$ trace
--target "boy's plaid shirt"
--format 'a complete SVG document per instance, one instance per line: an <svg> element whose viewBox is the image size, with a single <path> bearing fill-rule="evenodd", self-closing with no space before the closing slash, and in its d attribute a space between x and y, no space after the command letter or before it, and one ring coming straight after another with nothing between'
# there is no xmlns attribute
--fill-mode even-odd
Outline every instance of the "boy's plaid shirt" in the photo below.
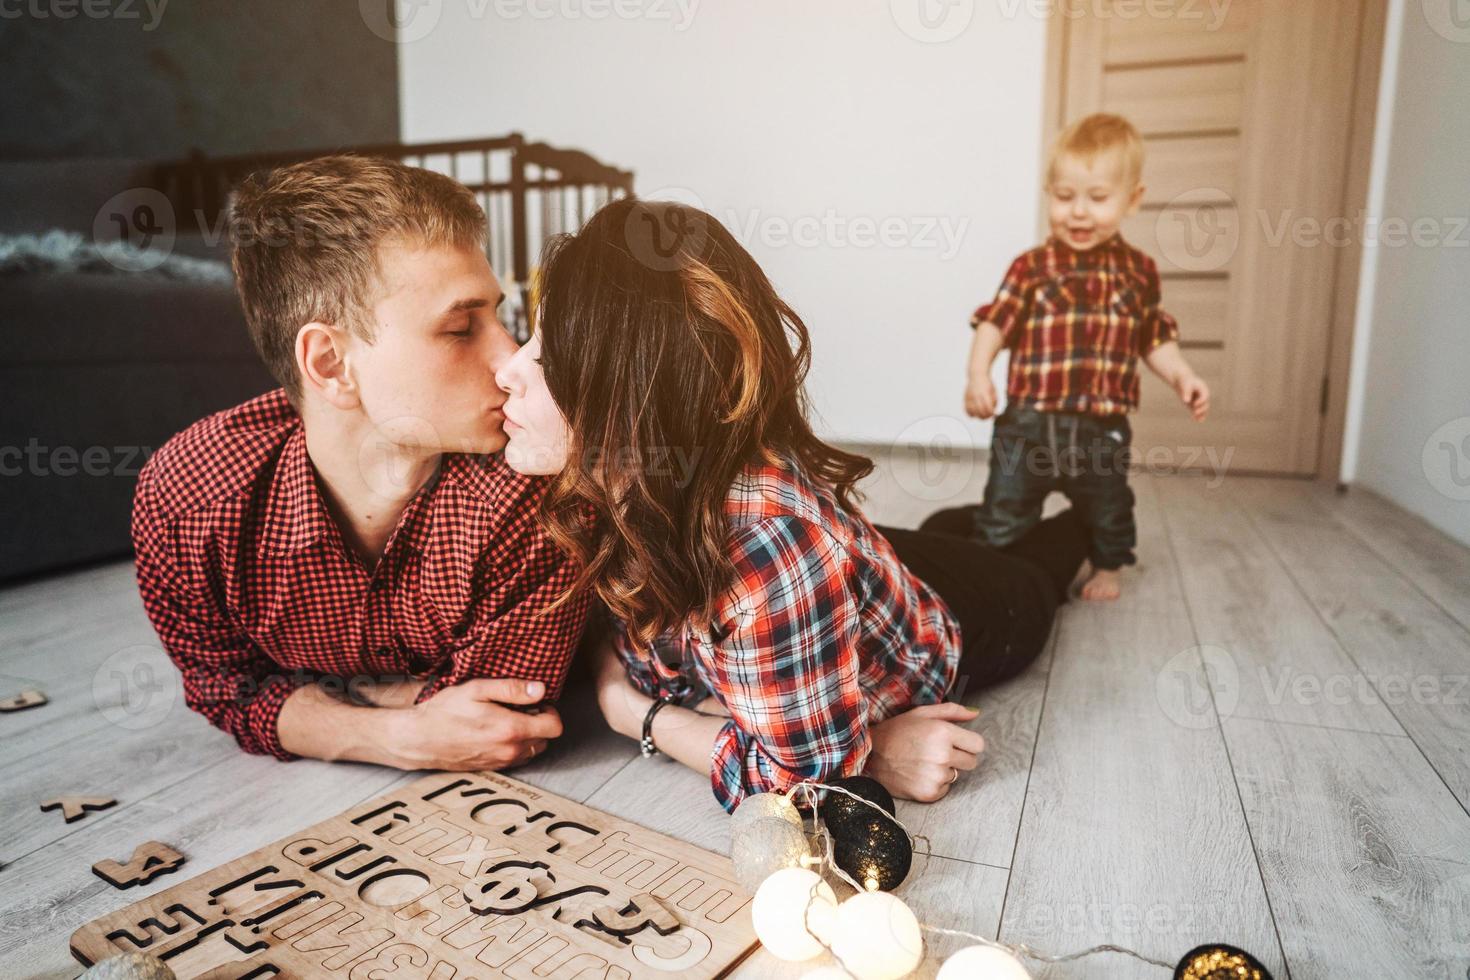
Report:
<svg viewBox="0 0 1470 980"><path fill-rule="evenodd" d="M711 782L716 799L731 812L748 793L787 789L799 781L860 774L871 750L870 726L917 705L941 702L956 678L961 647L960 628L942 600L902 564L889 543L864 516L844 509L830 490L813 483L799 468L764 465L748 468L727 494L726 509L736 584L723 596L717 623L660 636L651 655L633 650L623 630L614 630L615 646L635 686L651 697L684 679L711 691L733 718L719 731L711 753Z"/></svg>
<svg viewBox="0 0 1470 980"><path fill-rule="evenodd" d="M1088 251L1077 251L1055 238L1015 259L994 300L975 311L970 325L988 322L1000 329L1011 352L1007 401L1042 411L1107 415L1124 414L1139 405L1138 359L1164 343L1179 338L1175 319L1160 309L1160 281L1154 261L1116 236Z"/></svg>

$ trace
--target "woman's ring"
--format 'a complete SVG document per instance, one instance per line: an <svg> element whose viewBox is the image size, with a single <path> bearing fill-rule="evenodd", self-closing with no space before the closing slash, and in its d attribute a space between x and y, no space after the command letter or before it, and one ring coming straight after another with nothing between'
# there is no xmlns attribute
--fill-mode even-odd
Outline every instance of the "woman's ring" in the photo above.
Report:
<svg viewBox="0 0 1470 980"><path fill-rule="evenodd" d="M957 781L959 772L956 767L951 767L953 775L948 784L952 784Z"/></svg>

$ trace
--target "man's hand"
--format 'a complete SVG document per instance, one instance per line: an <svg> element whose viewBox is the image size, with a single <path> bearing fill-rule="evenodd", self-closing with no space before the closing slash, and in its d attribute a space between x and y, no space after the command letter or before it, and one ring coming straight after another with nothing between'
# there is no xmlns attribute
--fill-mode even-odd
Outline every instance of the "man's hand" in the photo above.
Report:
<svg viewBox="0 0 1470 980"><path fill-rule="evenodd" d="M879 781L896 797L925 802L934 802L944 797L960 771L973 771L985 746L984 737L957 723L972 721L979 713L953 701L916 707L871 727L872 749L864 773Z"/></svg>
<svg viewBox="0 0 1470 980"><path fill-rule="evenodd" d="M993 382L987 373L970 376L965 393L965 409L968 415L981 419L989 419L994 415L997 403L997 393Z"/></svg>
<svg viewBox="0 0 1470 980"><path fill-rule="evenodd" d="M1182 403L1189 409L1194 420L1198 422L1204 420L1208 413L1210 405L1210 393L1207 384L1197 375L1191 372L1181 376L1176 382L1174 387Z"/></svg>
<svg viewBox="0 0 1470 980"><path fill-rule="evenodd" d="M455 771L496 770L522 764L543 751L549 740L562 735L563 728L557 711L546 705L533 714L514 710L506 705L536 705L544 695L544 684L503 678L470 680L444 689L422 703L403 709L392 709L390 749L404 768L429 768Z"/></svg>

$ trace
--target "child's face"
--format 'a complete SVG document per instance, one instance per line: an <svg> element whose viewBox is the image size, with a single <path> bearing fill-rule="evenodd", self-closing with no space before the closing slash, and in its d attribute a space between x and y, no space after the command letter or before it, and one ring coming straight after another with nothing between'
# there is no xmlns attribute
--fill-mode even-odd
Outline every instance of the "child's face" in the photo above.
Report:
<svg viewBox="0 0 1470 980"><path fill-rule="evenodd" d="M1130 180L1122 153L1102 153L1089 160L1065 153L1057 159L1048 191L1050 228L1054 236L1078 251L1088 250L1106 241L1116 233L1125 218L1137 212L1143 196L1143 185Z"/></svg>

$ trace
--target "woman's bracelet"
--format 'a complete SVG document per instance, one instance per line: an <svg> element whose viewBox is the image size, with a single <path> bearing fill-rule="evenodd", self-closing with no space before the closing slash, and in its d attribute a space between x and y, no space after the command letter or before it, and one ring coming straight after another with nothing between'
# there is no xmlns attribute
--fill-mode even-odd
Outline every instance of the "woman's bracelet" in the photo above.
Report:
<svg viewBox="0 0 1470 980"><path fill-rule="evenodd" d="M680 700L680 696L673 693L662 693L653 701L644 718L640 743L640 751L643 757L650 757L659 753L652 736L652 726L655 715L665 706Z"/></svg>

